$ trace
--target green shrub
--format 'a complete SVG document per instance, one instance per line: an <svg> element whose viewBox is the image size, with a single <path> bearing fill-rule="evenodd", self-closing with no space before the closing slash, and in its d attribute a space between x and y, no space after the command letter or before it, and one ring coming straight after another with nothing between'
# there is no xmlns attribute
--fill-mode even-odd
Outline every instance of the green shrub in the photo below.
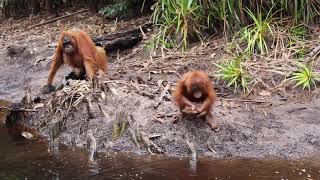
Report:
<svg viewBox="0 0 320 180"><path fill-rule="evenodd" d="M316 86L316 82L320 80L320 75L313 71L313 70L310 66L300 63L298 63L298 70L292 74L292 76L290 79L294 81L296 85L295 86L295 87L300 86L302 86L303 90L307 87L310 92L311 86L317 87Z"/></svg>
<svg viewBox="0 0 320 180"><path fill-rule="evenodd" d="M320 14L320 1L316 0L284 0L278 1L270 0L260 1L250 0L246 1L230 0L160 0L154 5L152 19L156 28L157 34L155 42L156 46L161 45L165 47L169 45L173 47L178 47L182 46L183 50L187 49L188 40L196 38L201 41L203 36L203 32L207 30L210 32L218 27L223 29L224 34L228 36L240 31L241 35L247 43L246 51L250 53L256 51L264 54L268 49L268 45L267 41L273 41L272 37L271 22L273 18L279 18L277 22L282 22L283 17L288 17L294 20L296 25L300 22L309 23L313 23Z"/></svg>
<svg viewBox="0 0 320 180"><path fill-rule="evenodd" d="M187 48L188 38L196 36L201 41L201 32L204 27L200 24L204 17L204 13L203 8L200 7L198 0L159 0L154 6L154 10L152 18L154 25L158 28L158 32L155 38L156 40L156 44L160 44L167 47L172 45L178 47L182 46L182 50Z"/></svg>
<svg viewBox="0 0 320 180"><path fill-rule="evenodd" d="M248 91L248 87L250 79L251 79L249 75L245 70L243 66L242 58L239 57L231 60L224 64L220 65L216 64L216 65L218 68L218 74L216 74L217 77L227 82L227 86L235 88L234 89L235 92L239 86L240 87L242 88L244 92Z"/></svg>
<svg viewBox="0 0 320 180"><path fill-rule="evenodd" d="M126 1L121 1L121 2L105 7L101 9L100 8L99 14L100 14L106 17L111 18L119 17L120 18L124 18L128 9L128 2Z"/></svg>

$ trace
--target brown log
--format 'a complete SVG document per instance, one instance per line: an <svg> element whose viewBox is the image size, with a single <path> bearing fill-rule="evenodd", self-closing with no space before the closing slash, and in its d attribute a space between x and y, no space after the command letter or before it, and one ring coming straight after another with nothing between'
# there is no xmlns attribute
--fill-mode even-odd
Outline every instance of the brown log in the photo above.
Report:
<svg viewBox="0 0 320 180"><path fill-rule="evenodd" d="M140 27L130 30L107 35L103 36L96 37L92 37L93 42L98 46L102 46L107 52L109 52L117 50L122 50L134 47L136 45L143 39L143 36L141 30L146 33L147 29L152 28L152 23L147 23L143 25L142 25L140 30Z"/></svg>
<svg viewBox="0 0 320 180"><path fill-rule="evenodd" d="M94 37L92 38L96 45L104 47L105 50L109 52L112 51L117 50L121 50L125 49L130 48L138 44L143 38L143 36L141 30L145 32L150 28L152 27L152 23L147 23L143 25L142 25L140 30L140 27L130 30L107 35L105 36Z"/></svg>

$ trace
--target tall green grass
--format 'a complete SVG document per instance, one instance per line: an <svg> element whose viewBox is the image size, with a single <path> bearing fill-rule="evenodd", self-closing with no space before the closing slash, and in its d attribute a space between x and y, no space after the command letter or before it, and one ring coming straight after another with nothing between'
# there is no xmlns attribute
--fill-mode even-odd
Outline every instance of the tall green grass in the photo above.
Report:
<svg viewBox="0 0 320 180"><path fill-rule="evenodd" d="M201 39L202 24L201 21L204 16L204 10L199 4L197 0L161 0L156 3L154 7L154 11L152 17L154 23L158 29L158 33L156 36L156 42L157 44L161 43L164 47L169 47L174 44L179 47L182 46L183 49L186 49L188 43L187 41L189 37L196 36L200 41Z"/></svg>
<svg viewBox="0 0 320 180"><path fill-rule="evenodd" d="M305 23L306 24L314 22L320 15L320 0L264 0L262 1L250 0L167 0L159 0L154 6L154 11L152 17L154 23L158 30L155 38L156 45L161 45L167 47L181 47L186 50L189 41L192 40L197 39L201 41L204 32L214 29L221 30L225 35L229 37L243 28L250 25L256 27L256 29L247 29L245 33L250 34L257 39L258 44L254 44L248 45L252 52L252 47L257 48L262 52L266 51L266 45L264 41L264 34L270 33L270 23L273 18L280 18L279 22L288 17L292 19L295 24ZM255 34L252 32L256 30L260 31Z"/></svg>
<svg viewBox="0 0 320 180"><path fill-rule="evenodd" d="M271 12L272 9L270 10L265 18L263 18L261 13L259 13L256 17L253 12L248 9L246 11L247 13L253 21L254 23L251 25L244 28L240 31L240 41L244 43L246 47L244 51L245 52L249 54L253 54L256 50L261 54L263 54L268 51L268 45L267 43L268 39L272 39L269 37L273 37L273 32L271 28L271 23L273 15Z"/></svg>

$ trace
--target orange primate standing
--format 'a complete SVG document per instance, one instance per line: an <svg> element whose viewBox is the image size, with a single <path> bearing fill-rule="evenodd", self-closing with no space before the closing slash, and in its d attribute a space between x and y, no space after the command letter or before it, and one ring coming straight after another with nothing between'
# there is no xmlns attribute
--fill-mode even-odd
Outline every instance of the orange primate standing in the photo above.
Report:
<svg viewBox="0 0 320 180"><path fill-rule="evenodd" d="M52 85L53 79L61 65L66 64L73 68L73 72L76 76L80 76L80 72L85 72L88 78L92 79L98 72L100 76L107 73L107 57L106 53L104 49L96 46L90 37L87 33L81 30L75 29L71 29L73 30L63 31L59 39L55 53L53 57L52 62L50 73L47 82L45 94L55 89Z"/></svg>

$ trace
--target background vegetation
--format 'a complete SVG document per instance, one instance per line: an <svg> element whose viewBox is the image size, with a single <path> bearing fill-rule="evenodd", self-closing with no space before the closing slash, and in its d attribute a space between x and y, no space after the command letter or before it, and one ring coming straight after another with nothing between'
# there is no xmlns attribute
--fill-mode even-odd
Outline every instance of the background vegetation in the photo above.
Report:
<svg viewBox="0 0 320 180"><path fill-rule="evenodd" d="M27 16L31 14L38 15L36 14L42 13L53 14L58 15L58 13L66 9L71 8L80 8L78 7L88 8L94 12L98 12L102 8L106 6L110 6L110 5L119 3L124 4L128 7L132 9L136 8L140 10L143 5L147 6L153 1L135 0L123 0L119 1L115 0L0 0L0 8L2 15L7 18L12 17L20 17ZM119 11L119 7L115 6L117 7L111 8L111 11ZM103 11L106 13L111 13L107 11Z"/></svg>
<svg viewBox="0 0 320 180"><path fill-rule="evenodd" d="M312 86L315 87L319 79L319 73L315 71L318 60L314 58L307 58L306 55L310 50L311 45L308 40L310 31L309 26L318 22L320 13L320 0L266 0L262 1L250 0L245 1L241 0L159 0L153 7L152 21L157 28L157 33L150 42L153 48L179 48L185 51L190 44L196 40L203 41L208 33L217 32L223 32L225 39L229 42L229 46L226 51L230 52L232 57L223 62L216 63L218 70L217 77L225 81L227 85L232 87L236 90L240 86L244 92L249 91L249 85L254 86L258 84L262 84L270 90L277 88L279 84L283 84L292 82L304 89L307 87L310 90ZM269 86L265 79L280 82L272 87ZM281 61L285 64L290 65L290 68L285 68L278 65ZM267 69L270 74L262 74L263 69ZM267 60L267 64L263 62Z"/></svg>

